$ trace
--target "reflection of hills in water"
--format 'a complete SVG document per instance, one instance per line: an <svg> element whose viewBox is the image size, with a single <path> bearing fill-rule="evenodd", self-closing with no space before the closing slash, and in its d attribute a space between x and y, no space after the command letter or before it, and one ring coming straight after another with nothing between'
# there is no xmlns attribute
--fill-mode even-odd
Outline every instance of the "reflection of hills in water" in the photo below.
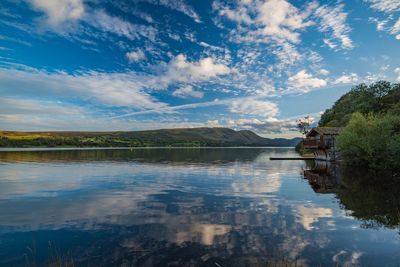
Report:
<svg viewBox="0 0 400 267"><path fill-rule="evenodd" d="M47 262L49 239L62 253L72 255L76 266L315 266L348 266L360 256L358 246L363 243L371 244L371 237L358 229L349 229L349 223L358 222L341 215L341 210L325 194L322 198L329 199L324 205L318 202L306 183L299 183L299 171L306 164L302 161L269 161L269 156L291 157L295 151L288 149L241 149L163 149L96 151L64 151L17 154L1 157L12 164L3 164L0 177L4 177L0 189L0 266L26 265L26 257L39 265ZM23 256L27 246L36 246L37 255ZM380 254L373 254L360 263L378 264L373 257ZM282 257L286 260L284 264L266 264ZM384 249L382 240L372 244L382 247L378 253ZM324 177L325 166L319 166L319 173ZM348 241L349 232L354 238L354 243ZM400 256L392 253L394 263ZM316 185L324 180L315 179ZM336 264L332 265L333 258L337 258ZM342 190L340 185L334 190Z"/></svg>
<svg viewBox="0 0 400 267"><path fill-rule="evenodd" d="M4 174L8 169L7 180L8 188L0 188L0 214L0 241L0 266L7 265L3 258L13 259L9 263L23 265L27 261L23 256L27 246L33 246L33 236L38 255L27 255L38 263L47 262L46 253L49 240L58 246L59 250L72 255L75 263L79 266L189 266L259 266L265 266L268 260L283 256L299 264L304 261L300 256L306 245L310 246L309 250L316 251L327 237L315 237L314 233L299 226L299 215L293 212L289 206L281 204L275 195L279 192L281 185L281 175L297 174L302 162L270 162L268 156L289 154L293 155L293 149L252 149L187 149L124 151L75 151L30 153L26 156L17 153L6 159L13 162L30 160L35 164L10 164L4 167ZM72 161L82 161L83 164L68 164L70 157ZM99 160L92 164L84 160L87 156L93 161ZM332 218L321 218L321 224ZM130 164L138 161L151 164ZM55 163L39 165L41 161ZM196 163L193 168L186 163ZM220 162L231 162L231 164L220 164ZM209 164L196 165L205 162Z"/></svg>
<svg viewBox="0 0 400 267"><path fill-rule="evenodd" d="M294 155L293 149L281 148L195 148L145 148L143 149L124 149L68 150L53 150L31 151L14 151L0 152L0 161L7 162L64 162L68 163L79 162L109 161L114 162L125 162L154 163L162 163L182 165L188 164L220 164L232 162L251 162L257 159L263 152L268 151L269 156L273 156L276 152L283 156L286 152L290 156Z"/></svg>
<svg viewBox="0 0 400 267"><path fill-rule="evenodd" d="M91 162L96 161L134 161L144 163L220 163L238 161L252 161L264 150L261 148L251 148L253 149L239 148L222 149L216 148L181 148L177 149L171 148L146 148L144 149L126 149L82 150L65 150L43 151L22 151L0 152L0 161L12 162L15 161L50 162L55 161L68 162L87 161Z"/></svg>
<svg viewBox="0 0 400 267"><path fill-rule="evenodd" d="M317 161L314 166L304 171L304 177L308 180L310 185L316 193L334 193L340 201L344 208L351 211L351 215L363 221L362 227L371 228L385 227L393 229L400 229L400 199L399 195L400 189L400 180L388 171L353 170L348 167L341 166L327 162Z"/></svg>

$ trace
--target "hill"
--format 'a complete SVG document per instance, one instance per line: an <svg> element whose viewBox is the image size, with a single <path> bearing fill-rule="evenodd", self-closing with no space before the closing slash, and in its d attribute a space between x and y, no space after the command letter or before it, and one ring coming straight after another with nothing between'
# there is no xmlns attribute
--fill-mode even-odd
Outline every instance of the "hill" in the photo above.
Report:
<svg viewBox="0 0 400 267"><path fill-rule="evenodd" d="M137 131L95 132L76 132L72 131L48 132L30 132L0 131L0 147L127 147L135 147L174 146L178 147L197 146L295 146L300 140L300 138L286 139L281 138L275 139L264 138L251 131L247 130L236 131L228 128L205 128L192 128L166 129L142 131Z"/></svg>

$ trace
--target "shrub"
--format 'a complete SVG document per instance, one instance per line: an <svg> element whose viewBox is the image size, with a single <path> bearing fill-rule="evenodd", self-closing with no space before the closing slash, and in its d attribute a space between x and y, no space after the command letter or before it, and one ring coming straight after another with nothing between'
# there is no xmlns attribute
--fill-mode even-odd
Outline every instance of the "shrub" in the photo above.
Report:
<svg viewBox="0 0 400 267"><path fill-rule="evenodd" d="M365 116L360 113L354 113L349 122L343 131L338 137L338 148L340 149L342 156L346 163L352 165L365 166L377 169L384 168L389 168L395 170L400 170L400 116L389 114L379 116L370 114Z"/></svg>

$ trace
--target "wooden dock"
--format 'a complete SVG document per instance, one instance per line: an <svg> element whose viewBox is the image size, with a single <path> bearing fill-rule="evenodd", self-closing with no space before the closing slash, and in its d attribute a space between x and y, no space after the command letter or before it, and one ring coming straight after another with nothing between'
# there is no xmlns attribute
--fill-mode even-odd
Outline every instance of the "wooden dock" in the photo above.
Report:
<svg viewBox="0 0 400 267"><path fill-rule="evenodd" d="M315 157L285 157L287 158L279 157L270 157L270 160L315 160Z"/></svg>

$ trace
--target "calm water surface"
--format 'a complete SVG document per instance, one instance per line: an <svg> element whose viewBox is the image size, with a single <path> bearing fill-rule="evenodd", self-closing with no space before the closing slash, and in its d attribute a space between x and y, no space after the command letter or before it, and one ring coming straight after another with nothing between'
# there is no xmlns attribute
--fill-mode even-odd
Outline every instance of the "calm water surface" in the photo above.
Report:
<svg viewBox="0 0 400 267"><path fill-rule="evenodd" d="M72 263L76 266L264 266L283 260L287 265L309 266L400 266L399 204L398 195L400 188L396 184L385 188L354 183L355 178L340 176L334 166L313 165L302 161L269 161L270 157L286 157L297 156L293 149L277 148L237 148L187 149L166 149L0 152L0 266L41 266L60 262Z"/></svg>

